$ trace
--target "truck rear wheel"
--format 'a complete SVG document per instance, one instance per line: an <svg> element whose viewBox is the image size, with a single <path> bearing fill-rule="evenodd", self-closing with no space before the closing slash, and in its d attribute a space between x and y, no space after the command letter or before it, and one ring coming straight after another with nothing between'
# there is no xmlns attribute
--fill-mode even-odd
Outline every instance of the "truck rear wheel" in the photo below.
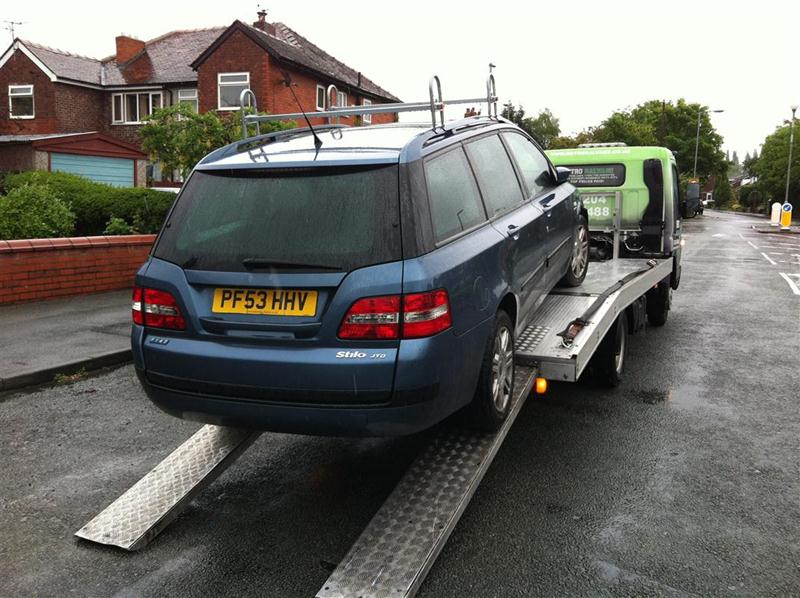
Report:
<svg viewBox="0 0 800 598"><path fill-rule="evenodd" d="M647 293L646 306L648 321L652 326L662 326L666 323L671 304L672 289L669 281L663 281L658 284L656 288L652 289Z"/></svg>
<svg viewBox="0 0 800 598"><path fill-rule="evenodd" d="M474 427L487 431L494 431L500 428L510 412L513 398L513 388L515 375L513 323L505 311L500 310L496 313L494 331L488 338L481 366L477 388L471 404L468 408L468 417Z"/></svg>
<svg viewBox="0 0 800 598"><path fill-rule="evenodd" d="M600 385L612 388L618 386L622 380L625 364L627 345L627 316L624 311L618 317L601 342L589 365L593 380Z"/></svg>

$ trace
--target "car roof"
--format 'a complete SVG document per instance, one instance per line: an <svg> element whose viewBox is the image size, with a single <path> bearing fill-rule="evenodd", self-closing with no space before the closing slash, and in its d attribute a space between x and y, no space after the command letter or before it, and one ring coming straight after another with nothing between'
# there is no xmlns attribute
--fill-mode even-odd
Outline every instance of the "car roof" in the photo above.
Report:
<svg viewBox="0 0 800 598"><path fill-rule="evenodd" d="M306 127L267 134L232 143L207 155L197 166L198 170L281 167L316 167L346 165L385 164L418 159L424 154L431 143L449 138L461 138L471 131L480 131L490 128L516 127L503 119L491 119L487 117L474 117L446 123L443 127L432 129L430 123L406 123L352 127L348 126L328 125L316 126L314 130L322 143L318 150L315 146L312 131Z"/></svg>

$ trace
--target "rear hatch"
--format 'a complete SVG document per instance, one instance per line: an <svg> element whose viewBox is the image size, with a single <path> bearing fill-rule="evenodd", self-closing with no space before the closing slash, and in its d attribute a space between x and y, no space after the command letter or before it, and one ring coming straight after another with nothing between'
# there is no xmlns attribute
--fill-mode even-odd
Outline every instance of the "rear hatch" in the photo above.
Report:
<svg viewBox="0 0 800 598"><path fill-rule="evenodd" d="M350 307L361 298L400 294L402 281L397 164L374 166L214 170L196 171L180 195L159 238L146 273L137 279L138 285L172 293L185 320L185 330L173 331L149 327L142 341L146 375L151 384L205 394L292 403L382 403L390 399L399 340L340 340L338 331Z"/></svg>

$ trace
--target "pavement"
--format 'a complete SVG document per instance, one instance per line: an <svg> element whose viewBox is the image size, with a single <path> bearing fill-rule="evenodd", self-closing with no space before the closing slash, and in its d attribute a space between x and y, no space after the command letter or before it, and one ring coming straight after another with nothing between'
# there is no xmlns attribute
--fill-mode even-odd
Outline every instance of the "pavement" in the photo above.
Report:
<svg viewBox="0 0 800 598"><path fill-rule="evenodd" d="M685 223L684 271L667 324L630 337L624 381L611 391L582 384L552 384L548 394L528 400L475 495L419 591L419 598L566 596L800 596L800 367L800 296L788 282L800 279L800 240L757 234L746 217L709 212ZM190 504L185 512L141 552L129 553L76 540L73 534L200 427L165 415L146 399L129 364L76 382L12 394L0 400L0 443L4 476L0 476L0 596L232 597L246 595L282 598L314 596L425 443L420 435L393 439L349 439L265 434Z"/></svg>
<svg viewBox="0 0 800 598"><path fill-rule="evenodd" d="M0 393L28 386L52 382L58 374L67 375L130 361L130 289L106 293L77 296L46 301L24 303L0 307L0 345L2 352L0 363Z"/></svg>

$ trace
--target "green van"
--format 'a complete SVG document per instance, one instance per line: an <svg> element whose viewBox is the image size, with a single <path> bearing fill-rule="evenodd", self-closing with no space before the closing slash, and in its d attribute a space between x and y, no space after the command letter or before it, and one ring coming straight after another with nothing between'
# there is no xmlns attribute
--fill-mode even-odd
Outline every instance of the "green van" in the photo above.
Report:
<svg viewBox="0 0 800 598"><path fill-rule="evenodd" d="M592 254L595 259L607 259L613 256L616 196L618 192L620 201L619 228L619 258L655 258L674 257L670 286L677 290L680 278L681 229L680 210L681 202L679 173L674 156L669 149L661 147L632 147L616 144L585 144L574 149L550 150L546 152L554 165L571 168L570 181L579 190L588 213L588 223L591 234Z"/></svg>

